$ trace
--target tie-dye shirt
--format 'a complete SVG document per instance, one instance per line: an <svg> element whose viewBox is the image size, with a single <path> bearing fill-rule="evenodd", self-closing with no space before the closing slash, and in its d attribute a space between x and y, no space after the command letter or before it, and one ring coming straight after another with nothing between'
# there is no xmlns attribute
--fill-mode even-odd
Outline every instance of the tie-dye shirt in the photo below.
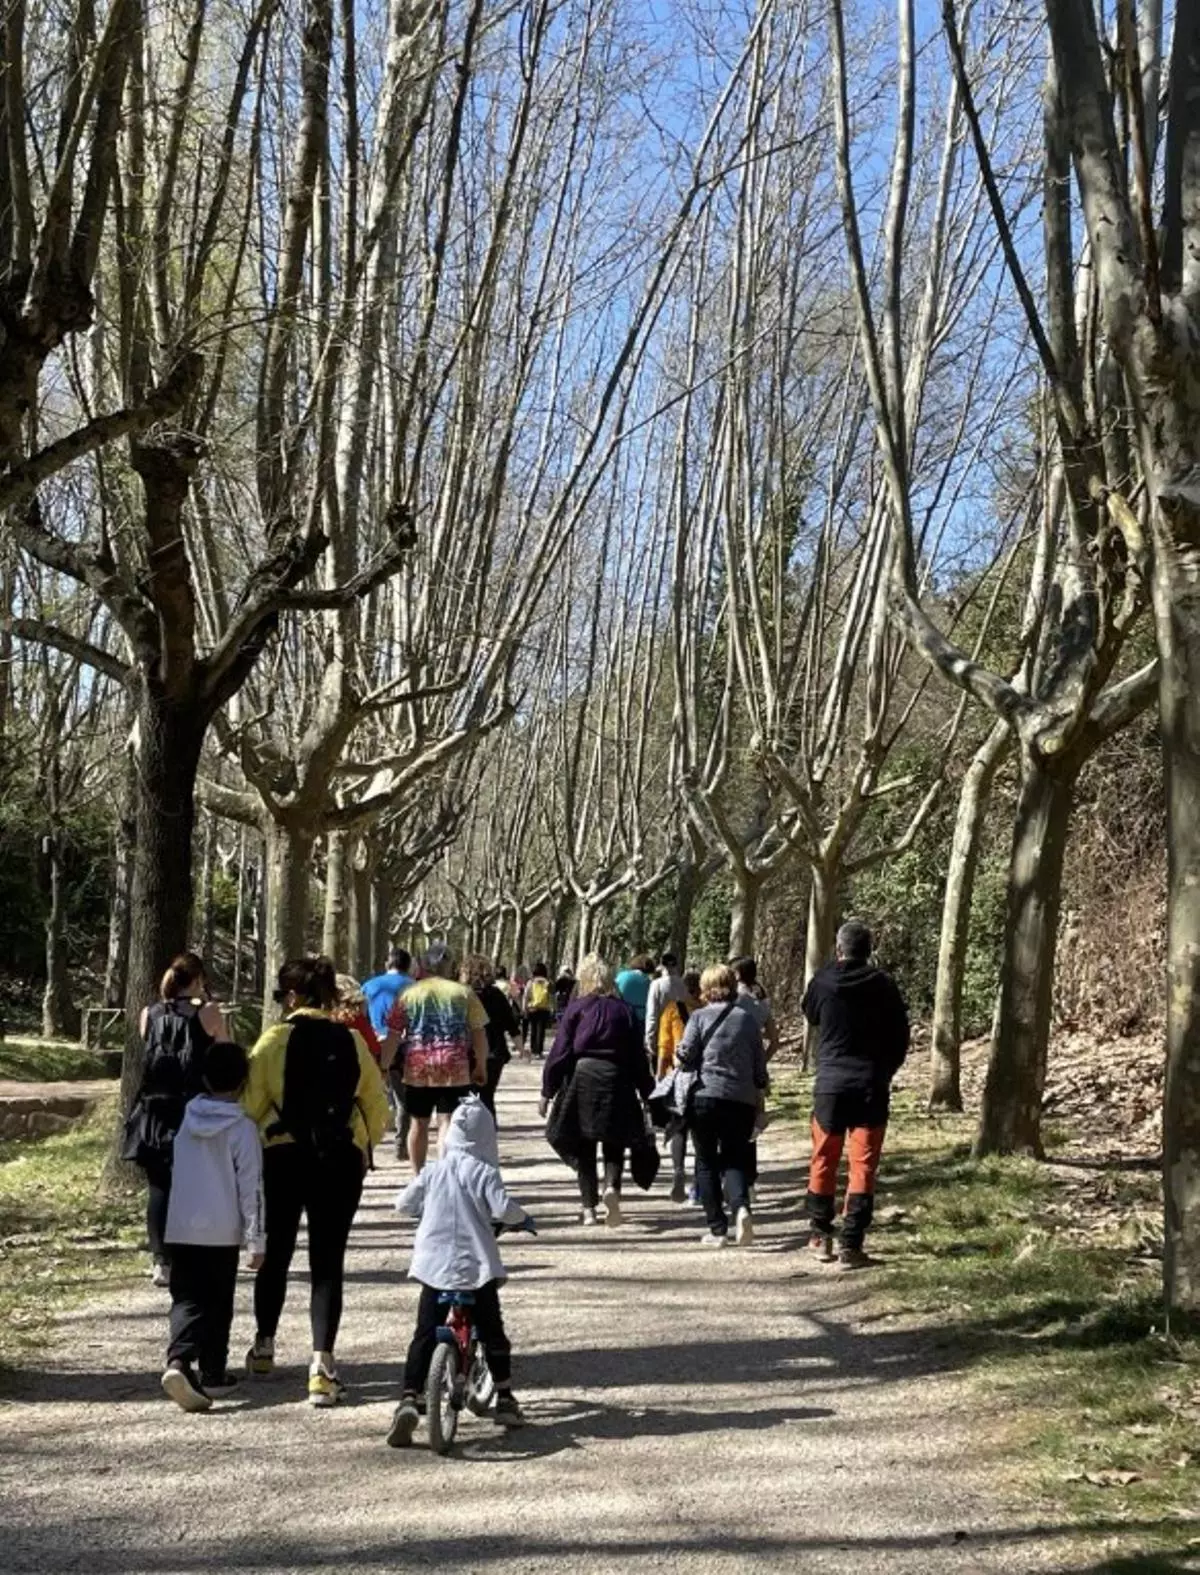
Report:
<svg viewBox="0 0 1200 1575"><path fill-rule="evenodd" d="M387 1016L388 1029L399 1035L398 1055L403 1057L403 1082L418 1087L467 1087L472 1081L472 1034L487 1027L488 1016L476 993L461 984L437 976L418 981L400 994Z"/></svg>

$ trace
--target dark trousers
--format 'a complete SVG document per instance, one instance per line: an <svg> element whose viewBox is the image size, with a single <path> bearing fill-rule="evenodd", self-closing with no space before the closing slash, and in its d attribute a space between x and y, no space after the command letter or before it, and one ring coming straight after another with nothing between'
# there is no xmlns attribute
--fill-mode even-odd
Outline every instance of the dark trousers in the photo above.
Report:
<svg viewBox="0 0 1200 1575"><path fill-rule="evenodd" d="M480 1100L496 1121L496 1093L506 1062L497 1058L489 1058L486 1065L487 1077L486 1084L478 1089Z"/></svg>
<svg viewBox="0 0 1200 1575"><path fill-rule="evenodd" d="M150 1251L156 1262L167 1262L171 1254L164 1241L172 1176L171 1158L164 1156L144 1162L143 1167L147 1187L146 1226Z"/></svg>
<svg viewBox="0 0 1200 1575"><path fill-rule="evenodd" d="M322 1162L297 1144L279 1144L264 1151L263 1184L267 1229L266 1256L256 1278L254 1298L257 1334L274 1338L286 1296L287 1280L302 1215L306 1217L311 1291L310 1304L313 1351L333 1351L342 1312L344 1260L350 1230L363 1187L362 1152L351 1144L335 1158Z"/></svg>
<svg viewBox="0 0 1200 1575"><path fill-rule="evenodd" d="M600 1196L597 1171L597 1144L586 1139L581 1142L578 1157L578 1177L581 1199L585 1208L596 1208ZM625 1152L624 1145L604 1142L601 1146L604 1160L604 1185L620 1193Z"/></svg>
<svg viewBox="0 0 1200 1575"><path fill-rule="evenodd" d="M170 1247L170 1338L167 1354L168 1364L179 1363L199 1369L201 1382L225 1374L240 1252L236 1246L208 1246L173 1243Z"/></svg>
<svg viewBox="0 0 1200 1575"><path fill-rule="evenodd" d="M403 1058L399 1056L387 1073L387 1085L396 1128L395 1151L397 1158L407 1158L407 1142L410 1120L405 1104L403 1074Z"/></svg>
<svg viewBox="0 0 1200 1575"><path fill-rule="evenodd" d="M671 1133L669 1141L673 1173L677 1177L686 1175L687 1133L687 1127L681 1123Z"/></svg>
<svg viewBox="0 0 1200 1575"><path fill-rule="evenodd" d="M511 1378L511 1346L504 1327L499 1298L499 1281L491 1281L473 1292L474 1304L468 1311L485 1351L490 1371L498 1388L507 1388ZM436 1330L446 1322L450 1307L438 1299L444 1292L422 1284L415 1330L406 1357L403 1382L404 1390L418 1393L425 1385L437 1340Z"/></svg>
<svg viewBox="0 0 1200 1575"><path fill-rule="evenodd" d="M526 1019L528 1030L528 1043L532 1057L540 1058L544 1055L546 1030L551 1018L551 1014L543 1011L529 1013Z"/></svg>
<svg viewBox="0 0 1200 1575"><path fill-rule="evenodd" d="M754 1106L736 1101L698 1097L694 1100L691 1126L695 1158L696 1183L710 1231L718 1235L727 1235L729 1221L724 1208L722 1190L733 1214L749 1204L748 1172L753 1162L753 1136L756 1111Z"/></svg>

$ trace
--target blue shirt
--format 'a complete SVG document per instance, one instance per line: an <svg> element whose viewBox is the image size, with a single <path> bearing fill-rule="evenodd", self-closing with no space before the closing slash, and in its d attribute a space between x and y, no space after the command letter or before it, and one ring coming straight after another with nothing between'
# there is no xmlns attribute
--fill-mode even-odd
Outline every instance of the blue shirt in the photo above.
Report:
<svg viewBox="0 0 1200 1575"><path fill-rule="evenodd" d="M390 970L366 981L362 987L371 1024L378 1036L385 1037L389 1031L386 1021L387 1016L400 993L411 986L414 982L410 976L402 972Z"/></svg>
<svg viewBox="0 0 1200 1575"><path fill-rule="evenodd" d="M644 1027L651 980L647 974L637 969L624 969L616 976L615 985L621 998L630 1008L640 1029Z"/></svg>

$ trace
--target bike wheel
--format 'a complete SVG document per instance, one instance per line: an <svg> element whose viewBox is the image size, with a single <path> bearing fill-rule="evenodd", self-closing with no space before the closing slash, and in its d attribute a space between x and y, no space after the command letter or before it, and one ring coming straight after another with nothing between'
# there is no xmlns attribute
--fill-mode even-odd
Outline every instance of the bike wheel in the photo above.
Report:
<svg viewBox="0 0 1200 1575"><path fill-rule="evenodd" d="M473 1414L481 1417L489 1413L495 1394L495 1383L482 1348L477 1350L467 1382L466 1403Z"/></svg>
<svg viewBox="0 0 1200 1575"><path fill-rule="evenodd" d="M458 1416L455 1391L458 1380L458 1352L452 1344L439 1343L433 1355L426 1387L427 1424L430 1447L435 1453L446 1453L452 1446L457 1432Z"/></svg>

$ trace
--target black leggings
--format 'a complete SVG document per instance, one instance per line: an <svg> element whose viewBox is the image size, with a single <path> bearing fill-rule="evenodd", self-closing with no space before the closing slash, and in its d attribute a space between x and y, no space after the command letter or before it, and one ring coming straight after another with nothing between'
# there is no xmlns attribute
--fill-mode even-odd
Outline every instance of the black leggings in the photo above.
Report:
<svg viewBox="0 0 1200 1575"><path fill-rule="evenodd" d="M551 1013L544 1011L537 1011L529 1013L526 1020L528 1034L528 1041L531 1057L540 1058L544 1055L547 1026L551 1020Z"/></svg>
<svg viewBox="0 0 1200 1575"><path fill-rule="evenodd" d="M333 1352L342 1311L344 1261L348 1238L363 1187L363 1155L352 1145L334 1159L321 1162L295 1144L287 1143L269 1147L264 1151L263 1181L267 1231L265 1260L256 1277L254 1298L257 1334L274 1338L286 1298L287 1280L302 1215L307 1217L311 1293L310 1304L313 1351Z"/></svg>
<svg viewBox="0 0 1200 1575"><path fill-rule="evenodd" d="M597 1175L597 1144L583 1139L578 1154L578 1176L581 1198L585 1208L595 1208L599 1201L599 1189ZM625 1150L623 1145L605 1142L601 1145L604 1159L604 1174L605 1186L620 1192Z"/></svg>
<svg viewBox="0 0 1200 1575"><path fill-rule="evenodd" d="M489 1058L487 1062L487 1079L486 1084L478 1089L480 1099L496 1121L496 1094L500 1078L507 1062L498 1058Z"/></svg>
<svg viewBox="0 0 1200 1575"><path fill-rule="evenodd" d="M164 1241L171 1186L172 1168L170 1158L156 1157L143 1163L143 1169L147 1185L146 1225L149 1247L154 1260L159 1263L167 1263L171 1255Z"/></svg>
<svg viewBox="0 0 1200 1575"><path fill-rule="evenodd" d="M490 1371L498 1388L508 1388L511 1376L511 1346L505 1331L499 1300L499 1281L492 1281L472 1292L474 1303L469 1312L485 1351ZM403 1383L406 1392L419 1393L425 1384L437 1341L436 1331L446 1320L450 1306L439 1301L442 1291L422 1284L415 1331L406 1356Z"/></svg>

